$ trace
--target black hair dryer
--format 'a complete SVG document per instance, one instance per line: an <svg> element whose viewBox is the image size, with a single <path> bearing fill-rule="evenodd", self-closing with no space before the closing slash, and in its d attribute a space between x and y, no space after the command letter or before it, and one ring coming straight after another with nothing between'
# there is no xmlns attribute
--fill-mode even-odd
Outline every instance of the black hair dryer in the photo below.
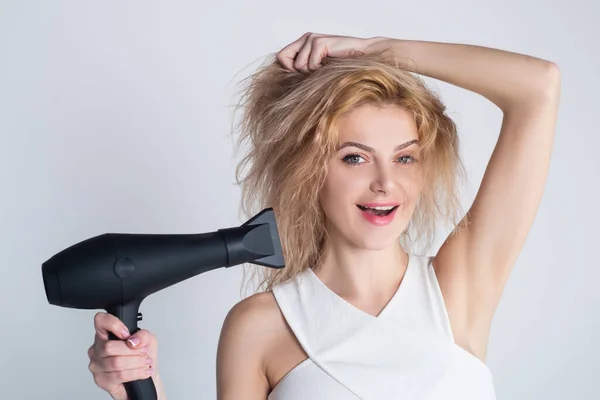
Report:
<svg viewBox="0 0 600 400"><path fill-rule="evenodd" d="M146 297L158 291L194 276L223 266L228 267L248 262L277 269L284 268L284 260L273 208L266 208L239 227L220 229L215 232L196 234L122 234L108 233L85 240L61 251L42 264L43 281L48 302L53 305L79 309L103 309L122 320L132 334L139 330L137 322L143 319L138 307ZM157 400L157 395L154 383L150 378L124 383L130 400ZM110 340L121 340L111 333Z"/></svg>

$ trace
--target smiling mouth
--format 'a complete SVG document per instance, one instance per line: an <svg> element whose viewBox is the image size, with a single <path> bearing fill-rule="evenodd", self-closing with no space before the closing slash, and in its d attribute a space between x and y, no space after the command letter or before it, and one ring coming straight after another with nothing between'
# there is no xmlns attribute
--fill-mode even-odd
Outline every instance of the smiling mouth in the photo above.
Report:
<svg viewBox="0 0 600 400"><path fill-rule="evenodd" d="M389 210L378 210L367 207L362 206L358 204L357 203L357 207L362 210L368 213L379 216L386 216L398 208L398 206L395 206Z"/></svg>

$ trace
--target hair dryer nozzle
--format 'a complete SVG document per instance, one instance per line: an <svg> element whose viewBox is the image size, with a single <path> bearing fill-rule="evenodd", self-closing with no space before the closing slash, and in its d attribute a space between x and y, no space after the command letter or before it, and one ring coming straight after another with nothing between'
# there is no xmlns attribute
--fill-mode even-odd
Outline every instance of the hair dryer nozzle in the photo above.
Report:
<svg viewBox="0 0 600 400"><path fill-rule="evenodd" d="M43 282L48 303L55 305L62 306L62 302L61 293L58 276L55 266L55 264L49 263L42 263L43 278Z"/></svg>
<svg viewBox="0 0 600 400"><path fill-rule="evenodd" d="M279 269L285 267L283 254L273 209L269 208L263 210L239 227L218 230L225 242L227 249L228 259L227 266L232 266L247 262L273 268ZM259 256L264 254L264 258Z"/></svg>

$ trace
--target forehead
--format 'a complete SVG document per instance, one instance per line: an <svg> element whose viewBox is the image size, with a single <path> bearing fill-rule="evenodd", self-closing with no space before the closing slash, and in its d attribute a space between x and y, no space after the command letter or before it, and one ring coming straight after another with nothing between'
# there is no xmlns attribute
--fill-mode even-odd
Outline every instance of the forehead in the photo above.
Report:
<svg viewBox="0 0 600 400"><path fill-rule="evenodd" d="M365 105L356 108L342 117L339 122L338 127L339 139L342 143L347 140L367 140L374 141L383 140L418 139L418 133L416 124L411 113L400 106L390 105L384 107L380 107L373 105Z"/></svg>

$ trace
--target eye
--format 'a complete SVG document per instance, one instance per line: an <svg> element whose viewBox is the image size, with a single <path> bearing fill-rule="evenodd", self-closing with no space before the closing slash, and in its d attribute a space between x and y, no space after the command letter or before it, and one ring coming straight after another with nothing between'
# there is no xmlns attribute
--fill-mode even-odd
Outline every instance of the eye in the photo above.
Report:
<svg viewBox="0 0 600 400"><path fill-rule="evenodd" d="M358 158L364 158L360 155L355 153L353 154L348 154L341 160L347 164L354 166L361 164L362 163L352 161L350 160L355 160ZM411 164L416 162L417 160L413 157L409 155L404 155L406 156L401 156L396 159L401 160L405 160L400 162L402 164Z"/></svg>
<svg viewBox="0 0 600 400"><path fill-rule="evenodd" d="M342 161L346 163L353 166L361 164L357 162L352 162L349 160L354 159L361 158L363 157L358 154L349 154L343 158Z"/></svg>
<svg viewBox="0 0 600 400"><path fill-rule="evenodd" d="M410 161L406 162L401 162L404 164L411 164L417 161L414 157L406 155L407 156L402 156L398 158L401 159L407 159Z"/></svg>

